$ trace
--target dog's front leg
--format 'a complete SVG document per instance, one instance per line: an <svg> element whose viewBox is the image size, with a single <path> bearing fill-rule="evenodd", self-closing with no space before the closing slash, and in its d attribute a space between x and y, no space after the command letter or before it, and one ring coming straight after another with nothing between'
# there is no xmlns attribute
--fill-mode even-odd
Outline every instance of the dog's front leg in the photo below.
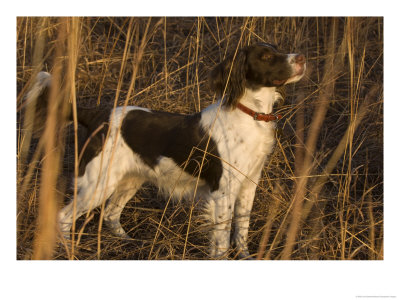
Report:
<svg viewBox="0 0 400 300"><path fill-rule="evenodd" d="M231 196L233 195L227 191L218 190L212 193L208 205L208 215L212 222L212 228L210 234L210 248L209 252L211 257L217 259L225 259L230 246L230 234L233 210L234 206L235 197Z"/></svg>
<svg viewBox="0 0 400 300"><path fill-rule="evenodd" d="M236 247L239 254L239 258L251 259L248 249L247 243L250 217L251 210L253 205L254 198L257 185L253 182L249 181L245 181L242 186L239 192L238 197L235 204L234 214L235 230L233 236L233 241Z"/></svg>

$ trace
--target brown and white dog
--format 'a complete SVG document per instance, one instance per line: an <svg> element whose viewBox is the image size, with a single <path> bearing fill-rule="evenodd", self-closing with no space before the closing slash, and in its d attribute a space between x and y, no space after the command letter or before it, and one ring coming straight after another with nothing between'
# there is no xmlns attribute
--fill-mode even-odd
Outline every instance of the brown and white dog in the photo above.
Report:
<svg viewBox="0 0 400 300"><path fill-rule="evenodd" d="M250 258L247 245L249 221L256 188L263 167L275 144L275 122L279 117L271 113L279 95L275 88L300 80L303 76L306 68L305 57L301 54L283 54L270 44L260 43L240 50L220 63L211 71L211 85L219 100L199 113L185 115L155 111L135 106L119 107L114 110L104 111L78 109L78 121L88 128L89 134L93 133L83 154L79 168L78 187L76 203L76 218L107 201L104 214L105 223L117 236L128 237L120 222L120 215L125 205L145 182L153 183L164 192L178 198L198 199L204 202L208 218L212 224L209 253L211 258L224 258L230 246L230 234L232 220L234 225L233 242L241 258ZM28 96L28 101L48 102L47 91L51 83L51 75L42 71ZM73 206L72 202L59 212L59 222L61 230L68 239L73 220ZM103 140L109 130L108 139Z"/></svg>

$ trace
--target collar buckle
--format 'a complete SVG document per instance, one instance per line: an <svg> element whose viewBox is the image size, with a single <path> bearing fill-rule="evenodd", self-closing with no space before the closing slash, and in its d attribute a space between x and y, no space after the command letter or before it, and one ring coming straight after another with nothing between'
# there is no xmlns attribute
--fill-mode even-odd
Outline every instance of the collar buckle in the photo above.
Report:
<svg viewBox="0 0 400 300"><path fill-rule="evenodd" d="M259 121L259 116L267 115L265 113L259 112L254 112L254 114L253 119L257 121Z"/></svg>

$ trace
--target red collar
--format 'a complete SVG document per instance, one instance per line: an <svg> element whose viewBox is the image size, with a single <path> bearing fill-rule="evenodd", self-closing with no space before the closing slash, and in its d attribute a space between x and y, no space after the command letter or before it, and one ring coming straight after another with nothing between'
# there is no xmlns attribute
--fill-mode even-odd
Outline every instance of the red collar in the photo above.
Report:
<svg viewBox="0 0 400 300"><path fill-rule="evenodd" d="M282 118L282 116L278 114L267 114L260 112L256 112L240 103L238 103L237 106L237 108L241 110L243 112L251 116L255 120L259 121L263 121L268 122L278 120Z"/></svg>

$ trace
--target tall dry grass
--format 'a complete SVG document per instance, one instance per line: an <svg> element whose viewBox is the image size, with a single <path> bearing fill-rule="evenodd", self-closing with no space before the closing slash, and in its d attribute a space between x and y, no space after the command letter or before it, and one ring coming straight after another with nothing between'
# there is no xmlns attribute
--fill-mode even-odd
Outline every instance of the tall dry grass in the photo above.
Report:
<svg viewBox="0 0 400 300"><path fill-rule="evenodd" d="M184 113L199 111L216 100L207 87L207 76L211 68L228 54L242 46L260 41L273 42L286 52L302 52L307 56L308 68L306 78L287 89L285 104L278 108L285 117L279 122L283 130L273 154L263 171L251 217L249 243L250 251L262 259L383 259L383 18L377 18L160 18L17 18L17 138L17 259L206 259L207 242L201 220L196 217L199 207L195 202L174 204L147 185L129 202L122 215L122 225L132 237L131 241L115 238L102 225L102 207L75 221L72 245L57 243L56 213L66 199L75 199L78 153L85 141L78 138L78 132L85 132L76 122L76 110L80 107L106 107L135 104L153 109ZM45 130L38 140L27 125L32 113L25 109L24 97L33 77L39 70L48 70L54 75L54 82ZM64 128L62 119L68 103L72 103L73 125Z"/></svg>

